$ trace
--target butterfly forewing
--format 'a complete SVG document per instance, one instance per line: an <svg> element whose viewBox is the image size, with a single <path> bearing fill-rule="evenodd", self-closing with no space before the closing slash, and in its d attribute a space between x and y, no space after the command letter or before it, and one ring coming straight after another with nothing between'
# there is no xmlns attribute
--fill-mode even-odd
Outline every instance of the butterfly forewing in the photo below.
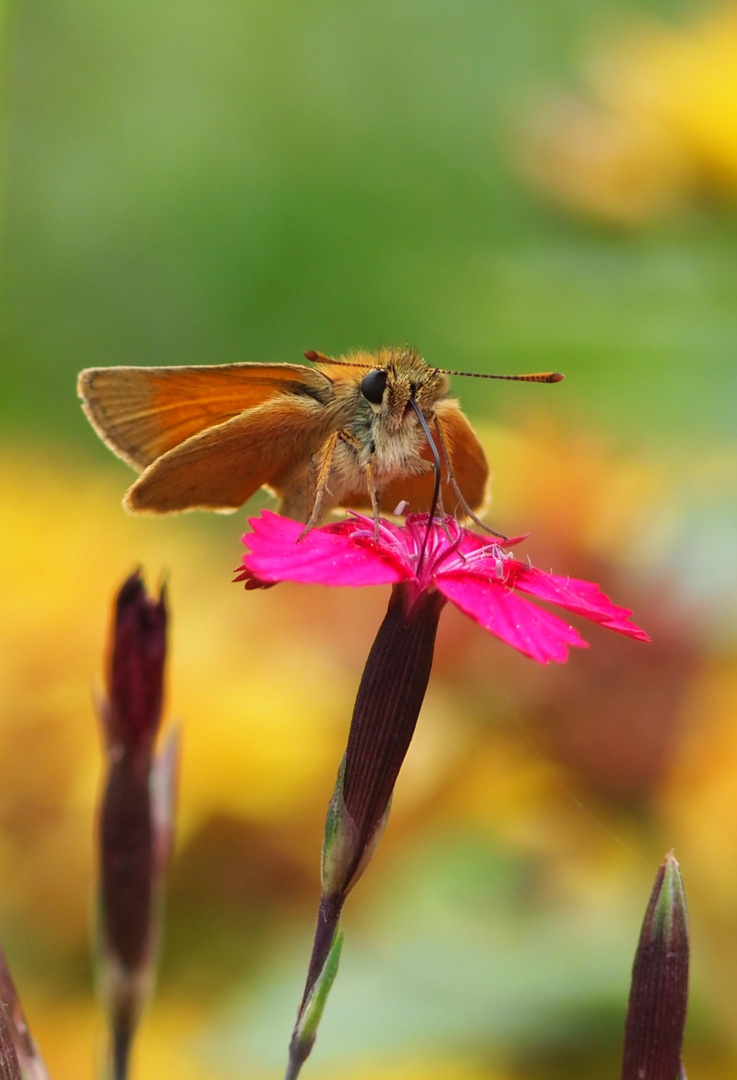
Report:
<svg viewBox="0 0 737 1080"><path fill-rule="evenodd" d="M281 364L232 364L213 366L142 368L135 367L95 368L81 371L77 387L86 413L96 431L115 453L136 468L142 469L192 436L260 405L279 394L320 399L330 392L330 380L318 371L303 365Z"/></svg>

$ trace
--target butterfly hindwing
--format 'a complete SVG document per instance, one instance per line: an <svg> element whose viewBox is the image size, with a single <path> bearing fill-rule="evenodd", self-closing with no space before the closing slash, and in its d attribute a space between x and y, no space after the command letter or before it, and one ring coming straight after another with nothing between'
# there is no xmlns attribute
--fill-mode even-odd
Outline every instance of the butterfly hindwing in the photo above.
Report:
<svg viewBox="0 0 737 1080"><path fill-rule="evenodd" d="M273 399L215 426L207 428L165 453L148 466L127 493L124 502L127 509L137 512L166 513L198 508L225 511L237 509L263 485L282 485L292 472L310 461L327 434L328 417L323 406L311 398L292 395Z"/></svg>

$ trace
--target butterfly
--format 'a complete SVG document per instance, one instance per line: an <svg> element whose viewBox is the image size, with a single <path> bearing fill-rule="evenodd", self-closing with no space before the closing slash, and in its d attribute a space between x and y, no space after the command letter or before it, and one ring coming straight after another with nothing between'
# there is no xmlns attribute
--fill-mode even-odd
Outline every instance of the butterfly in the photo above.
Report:
<svg viewBox="0 0 737 1080"><path fill-rule="evenodd" d="M236 510L263 486L280 498L279 512L312 527L336 506L390 514L402 503L406 512L443 512L476 520L487 499L489 470L482 446L456 400L448 396L449 376L460 373L432 367L412 348L383 348L374 353L360 350L336 359L310 350L304 354L312 365L283 363L239 363L211 366L89 368L79 374L78 389L88 420L109 448L141 474L124 495L124 506L131 512L167 513L199 508L224 512ZM553 372L532 375L483 377L555 383L564 377Z"/></svg>

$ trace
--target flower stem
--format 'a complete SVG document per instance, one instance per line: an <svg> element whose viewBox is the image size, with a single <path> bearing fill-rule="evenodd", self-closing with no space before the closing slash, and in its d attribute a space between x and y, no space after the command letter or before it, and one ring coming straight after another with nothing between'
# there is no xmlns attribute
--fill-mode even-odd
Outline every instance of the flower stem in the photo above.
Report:
<svg viewBox="0 0 737 1080"><path fill-rule="evenodd" d="M343 942L343 934L337 929L337 914L335 914L336 926L322 968L313 980L311 988L301 1004L297 1020L290 1042L286 1080L295 1080L308 1057L314 1044L319 1024L339 965Z"/></svg>
<svg viewBox="0 0 737 1080"><path fill-rule="evenodd" d="M344 902L346 896L321 896L312 951L304 990L299 1010L300 1015L311 992L327 961L337 930Z"/></svg>
<svg viewBox="0 0 737 1080"><path fill-rule="evenodd" d="M413 735L430 676L437 628L444 599L435 589L418 591L413 582L394 585L389 606L369 655L356 698L346 752L338 774L335 790L328 810L323 848L322 891L311 957L295 1027L290 1041L289 1060L285 1080L296 1080L313 1047L322 1012L338 967L342 938L339 923L346 896L372 856L387 819L393 789Z"/></svg>
<svg viewBox="0 0 737 1080"><path fill-rule="evenodd" d="M127 1080L132 1042L132 1032L131 1027L117 1028L113 1034L112 1057L112 1080Z"/></svg>

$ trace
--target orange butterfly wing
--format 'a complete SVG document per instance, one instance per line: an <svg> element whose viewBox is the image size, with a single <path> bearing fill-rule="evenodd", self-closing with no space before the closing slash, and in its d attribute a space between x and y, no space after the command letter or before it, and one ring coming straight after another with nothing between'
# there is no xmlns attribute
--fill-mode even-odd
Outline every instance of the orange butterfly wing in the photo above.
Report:
<svg viewBox="0 0 737 1080"><path fill-rule="evenodd" d="M125 495L124 504L129 511L165 513L199 508L231 512L239 507L263 485L272 485L278 489L289 485L293 475L308 466L311 458L329 433L330 416L322 405L310 397L293 395L265 402L218 425L209 427L163 454L147 467Z"/></svg>
<svg viewBox="0 0 737 1080"><path fill-rule="evenodd" d="M458 402L450 398L440 402L436 409L436 418L449 454L457 485L471 510L479 512L485 509L489 501L490 472L484 451L470 423L463 413ZM443 488L443 495L446 512L453 514L457 511L463 516L463 508L459 507L457 496L450 485L446 484Z"/></svg>
<svg viewBox="0 0 737 1080"><path fill-rule="evenodd" d="M135 367L91 368L81 372L78 381L78 392L91 424L110 449L134 468L144 469L159 457L205 429L218 425L281 394L325 400L331 397L331 381L318 370L301 365L245 363L213 366L141 368Z"/></svg>

